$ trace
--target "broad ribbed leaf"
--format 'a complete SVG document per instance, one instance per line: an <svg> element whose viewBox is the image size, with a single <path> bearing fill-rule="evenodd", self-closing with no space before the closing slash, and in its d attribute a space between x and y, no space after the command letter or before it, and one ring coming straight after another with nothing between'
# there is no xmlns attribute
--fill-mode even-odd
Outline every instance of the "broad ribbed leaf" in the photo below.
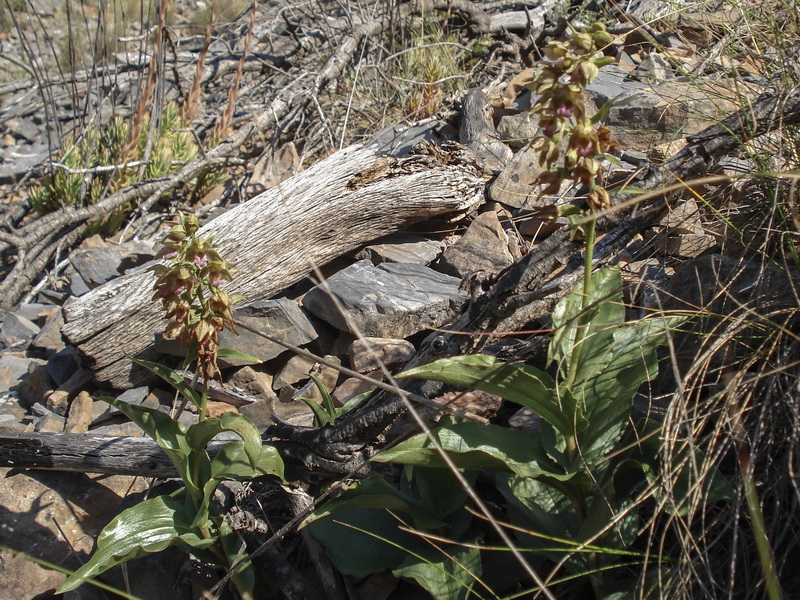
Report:
<svg viewBox="0 0 800 600"><path fill-rule="evenodd" d="M569 394L557 392L554 380L545 372L525 364L506 364L499 361L493 356L480 354L444 358L423 366L410 369L397 376L438 381L456 386L473 388L496 395L531 409L565 435L572 432L574 425L574 405ZM586 425L580 420L576 423L579 429Z"/></svg>
<svg viewBox="0 0 800 600"><path fill-rule="evenodd" d="M553 338L548 351L549 360L556 362L562 375L566 376L573 358L573 349L578 331L583 328L583 335L577 359L584 373L593 372L595 363L605 354L616 326L623 323L625 315L622 297L621 277L618 269L603 269L592 274L593 287L591 296L587 300L584 307L582 282L578 284L575 289L558 303L552 313L552 319L555 329Z"/></svg>
<svg viewBox="0 0 800 600"><path fill-rule="evenodd" d="M274 475L280 477L283 481L284 468L283 461L275 448L271 446L265 446L261 448L260 456L255 467L251 465L244 446L243 442L231 442L224 445L210 463L209 468L210 474L203 487L203 494L202 499L193 522L193 526L199 526L206 523L209 517L210 504L215 490L221 481L230 479L237 480L245 480L266 475Z"/></svg>
<svg viewBox="0 0 800 600"><path fill-rule="evenodd" d="M228 412L223 414L219 417L206 419L189 427L186 434L187 443L194 449L202 449L217 435L226 431L231 431L239 435L244 443L244 447L251 464L254 468L260 456L262 441L259 431L248 418L241 414Z"/></svg>
<svg viewBox="0 0 800 600"><path fill-rule="evenodd" d="M159 363L138 359L133 359L134 362L147 368L160 377L181 393L186 398L192 402L196 407L200 408L201 400L200 394L192 388L191 384L184 379L185 378L173 370Z"/></svg>
<svg viewBox="0 0 800 600"><path fill-rule="evenodd" d="M576 401L583 407L590 426L577 437L585 461L590 462L605 455L618 441L627 424L634 396L641 384L654 378L658 370L657 348L667 341L667 328L677 325L678 319L653 318L621 325L615 328L608 346L592 364L580 367L573 390Z"/></svg>
<svg viewBox="0 0 800 600"><path fill-rule="evenodd" d="M391 572L396 576L414 579L418 584L430 593L431 597L440 600L463 600L470 597L470 589L482 590L479 580L482 574L481 554L479 549L472 547L464 547L457 545L443 544L443 553L436 553L428 552L423 556L408 556L400 567Z"/></svg>
<svg viewBox="0 0 800 600"><path fill-rule="evenodd" d="M85 582L112 567L146 554L158 552L172 545L185 544L197 548L204 548L213 544L216 539L206 539L201 536L199 531L191 526L191 515L187 514L182 499L175 499L168 496L160 496L145 501L122 512L105 527L98 537L96 550L88 562L70 576L60 587L57 593L61 594L76 588Z"/></svg>
<svg viewBox="0 0 800 600"><path fill-rule="evenodd" d="M526 477L537 477L541 475L567 479L572 476L565 473L548 458L537 438L529 432L496 426L468 422L437 427L431 432L458 468L510 472ZM419 434L389 449L382 451L371 460L378 462L391 462L426 467L447 468L446 463L426 435Z"/></svg>
<svg viewBox="0 0 800 600"><path fill-rule="evenodd" d="M415 525L422 529L432 530L445 526L444 522L436 518L424 504L417 499L403 493L392 486L381 477L371 477L355 484L340 496L327 502L304 522L302 528L318 520L323 519L335 513L357 509L375 509L406 513L412 517Z"/></svg>
<svg viewBox="0 0 800 600"><path fill-rule="evenodd" d="M196 484L188 461L192 450L186 440L186 427L158 410L140 406L135 406L111 397L98 397L97 399L107 402L116 408L137 425L165 451L192 496L199 498L201 482Z"/></svg>

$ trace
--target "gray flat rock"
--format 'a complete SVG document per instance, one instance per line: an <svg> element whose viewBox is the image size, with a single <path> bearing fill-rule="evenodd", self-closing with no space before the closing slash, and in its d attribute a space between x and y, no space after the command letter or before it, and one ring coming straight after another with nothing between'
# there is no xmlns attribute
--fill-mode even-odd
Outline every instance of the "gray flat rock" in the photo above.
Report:
<svg viewBox="0 0 800 600"><path fill-rule="evenodd" d="M380 239L374 244L367 246L356 254L357 260L366 259L376 265L384 262L409 263L428 265L436 259L444 248L444 242L424 237L416 234L401 232Z"/></svg>
<svg viewBox="0 0 800 600"><path fill-rule="evenodd" d="M120 275L126 270L142 264L152 259L155 254L154 245L150 243L140 242L130 242L125 244L103 248L89 249L76 252L70 258L70 262L80 275L84 282L92 289Z"/></svg>
<svg viewBox="0 0 800 600"><path fill-rule="evenodd" d="M390 369L401 366L411 358L415 352L415 348L409 341L402 339L361 338L353 341L349 353L351 368L360 373L367 373L379 370L382 364Z"/></svg>
<svg viewBox="0 0 800 600"><path fill-rule="evenodd" d="M15 386L28 375L30 366L32 359L19 357L7 353L0 356L0 393L8 392L11 388Z"/></svg>
<svg viewBox="0 0 800 600"><path fill-rule="evenodd" d="M466 300L467 294L459 289L460 280L417 264L384 263L376 267L367 261L360 261L331 276L327 281L327 286L343 305L347 318L342 316L324 288L320 285L309 291L304 298L303 306L316 316L343 331L358 331L363 335L371 337L404 338L432 326L437 327L450 322L457 314L459 308Z"/></svg>
<svg viewBox="0 0 800 600"><path fill-rule="evenodd" d="M25 317L15 313L9 313L6 316L0 329L0 342L5 348L21 349L25 349L39 332L40 328L34 323Z"/></svg>
<svg viewBox="0 0 800 600"><path fill-rule="evenodd" d="M301 346L309 343L318 337L314 327L295 302L286 298L260 301L234 308L234 318L250 326L264 331L290 344ZM244 361L229 359L219 361L221 365L238 366L271 360L286 351L285 348L247 330L240 329L238 336L225 329L220 335L220 344L222 348L233 349L253 356L257 361Z"/></svg>
<svg viewBox="0 0 800 600"><path fill-rule="evenodd" d="M473 274L495 275L513 263L514 260L509 250L508 237L494 211L490 211L479 215L469 226L465 234L454 244L446 248L437 266L438 270L456 276L461 279Z"/></svg>

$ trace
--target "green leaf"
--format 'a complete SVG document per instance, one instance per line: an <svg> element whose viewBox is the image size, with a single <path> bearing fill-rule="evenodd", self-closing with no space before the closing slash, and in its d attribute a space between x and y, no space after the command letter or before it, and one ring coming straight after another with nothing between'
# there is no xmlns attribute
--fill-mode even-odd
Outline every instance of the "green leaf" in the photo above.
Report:
<svg viewBox="0 0 800 600"><path fill-rule="evenodd" d="M372 395L372 391L368 391L354 397L349 400L341 407L336 410L336 418L338 419L345 416L353 411Z"/></svg>
<svg viewBox="0 0 800 600"><path fill-rule="evenodd" d="M360 578L389 569L398 568L409 553L421 553L430 547L417 536L401 529L402 524L397 517L385 510L369 509L345 510L310 523L307 530L325 547L326 553L338 570L344 574Z"/></svg>
<svg viewBox="0 0 800 600"><path fill-rule="evenodd" d="M218 357L224 359L228 359L232 361L238 361L253 364L253 363L257 364L263 362L262 360L258 358L235 349L223 348L219 348L217 352Z"/></svg>
<svg viewBox="0 0 800 600"><path fill-rule="evenodd" d="M184 379L185 378L173 370L161 364L154 362L138 359L133 359L134 362L149 369L177 390L197 407L200 408L201 400L200 394L192 388L191 384Z"/></svg>
<svg viewBox="0 0 800 600"><path fill-rule="evenodd" d="M312 375L309 375L319 392L322 398L322 405L324 409L330 417L331 423L335 419L336 413L336 408L330 394L322 381L318 378Z"/></svg>
<svg viewBox="0 0 800 600"><path fill-rule="evenodd" d="M584 303L583 284L579 283L574 290L561 300L553 310L552 319L555 330L548 352L549 361L557 363L561 372L565 377L572 359L577 359L584 372L588 372L593 364L599 360L597 353L604 354L614 330L618 324L623 323L625 315L622 297L622 285L619 269L603 269L592 274L592 294ZM580 328L584 330L579 352L577 356L573 356L573 348Z"/></svg>
<svg viewBox="0 0 800 600"><path fill-rule="evenodd" d="M262 441L259 431L248 418L241 414L227 412L216 418L210 418L190 426L186 433L187 443L194 449L200 450L205 448L209 441L219 434L225 431L231 431L239 435L244 443L244 448L254 469L261 455Z"/></svg>
<svg viewBox="0 0 800 600"><path fill-rule="evenodd" d="M442 551L429 558L431 552L427 552L425 556L408 556L400 567L392 571L395 576L413 579L433 597L439 600L464 600L470 596L470 591L475 588L482 589L479 580L482 573L481 554L479 548L442 544Z"/></svg>
<svg viewBox="0 0 800 600"><path fill-rule="evenodd" d="M284 481L284 463L278 451L274 446L266 445L262 446L259 458L255 467L251 466L243 442L231 442L224 445L211 462L211 473L212 477L242 481L268 475L277 477Z"/></svg>
<svg viewBox="0 0 800 600"><path fill-rule="evenodd" d="M255 596L254 590L256 582L255 573L252 562L248 560L249 556L246 551L244 542L241 539L231 528L227 522L223 521L220 525L219 530L220 542L229 564L231 565L243 561L231 578L242 600L252 600Z"/></svg>
<svg viewBox="0 0 800 600"><path fill-rule="evenodd" d="M210 507L214 492L221 481L228 479L245 480L264 475L275 475L283 479L283 462L276 449L270 446L261 448L260 455L255 466L252 465L244 442L231 442L224 445L203 472L207 474L203 483L202 498L198 506L196 515L193 521L193 526L200 527L208 523ZM204 450L202 454L207 456Z"/></svg>
<svg viewBox="0 0 800 600"><path fill-rule="evenodd" d="M416 488L419 498L426 508L439 518L444 518L461 509L467 504L468 495L453 474L448 470L409 466L412 476L413 484ZM474 474L468 473L467 478L471 483L474 479Z"/></svg>
<svg viewBox="0 0 800 600"><path fill-rule="evenodd" d="M615 327L605 351L597 349L596 360L580 366L573 393L577 401L585 407L586 418L591 425L579 437L579 442L584 458L588 462L602 456L617 443L627 424L634 396L642 383L651 380L658 372L657 347L667 341L667 329L675 326L679 319L667 319L660 316Z"/></svg>
<svg viewBox="0 0 800 600"><path fill-rule="evenodd" d="M564 434L573 431L574 405L570 396L563 393L559 396L553 379L546 373L529 365L519 364L506 364L499 361L493 356L481 354L450 357L438 360L426 365L410 369L396 376L433 380L457 386L475 388L527 407L533 410Z"/></svg>
<svg viewBox="0 0 800 600"><path fill-rule="evenodd" d="M620 187L615 187L608 190L611 195L620 194L640 194L649 193L651 190L634 186L618 186Z"/></svg>
<svg viewBox="0 0 800 600"><path fill-rule="evenodd" d="M532 549L556 562L562 559L565 553L574 550L574 544L566 543L557 540L573 541L579 527L579 520L575 512L574 505L564 493L545 482L531 478L510 475L497 477L497 487L508 503L508 514L510 522L521 529L515 534L521 546Z"/></svg>
<svg viewBox="0 0 800 600"><path fill-rule="evenodd" d="M186 426L174 420L168 415L157 410L139 406L135 406L111 397L102 396L97 398L115 407L137 425L165 451L192 496L199 499L201 485L195 482L190 467L189 460L192 450L186 439Z"/></svg>
<svg viewBox="0 0 800 600"><path fill-rule="evenodd" d="M571 477L551 461L544 451L537 437L528 432L491 425L466 422L436 427L431 432L451 458L458 468L517 473L525 477L535 477L543 475L565 479ZM382 451L371 460L378 462L391 462L426 467L447 468L446 464L436 449L425 434L419 434L391 448Z"/></svg>
<svg viewBox="0 0 800 600"><path fill-rule="evenodd" d="M617 97L610 99L606 102L603 105L593 116L590 120L592 124L596 124L603 120L610 109L619 97Z"/></svg>
<svg viewBox="0 0 800 600"><path fill-rule="evenodd" d="M416 526L422 529L430 530L437 529L447 524L435 517L425 505L419 500L401 492L392 486L381 477L371 477L356 483L340 496L326 503L300 526L303 527L341 511L357 509L371 509L386 510L406 513L412 517Z"/></svg>
<svg viewBox="0 0 800 600"><path fill-rule="evenodd" d="M112 567L149 553L159 552L170 546L178 544L187 544L195 548L206 548L216 541L214 537L207 539L203 538L198 530L191 526L191 515L186 513L185 504L182 500L166 496L160 496L145 501L122 512L107 525L97 538L97 549L88 562L70 576L60 587L56 593L61 594L75 589L85 582Z"/></svg>
<svg viewBox="0 0 800 600"><path fill-rule="evenodd" d="M302 396L298 397L310 408L314 415L314 425L317 427L322 427L333 422L331 416L313 399Z"/></svg>

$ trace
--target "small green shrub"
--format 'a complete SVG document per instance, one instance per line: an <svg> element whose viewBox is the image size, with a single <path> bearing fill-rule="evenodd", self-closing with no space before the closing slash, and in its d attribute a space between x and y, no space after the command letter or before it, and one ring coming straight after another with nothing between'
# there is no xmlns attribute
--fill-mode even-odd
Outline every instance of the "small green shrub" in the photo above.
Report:
<svg viewBox="0 0 800 600"><path fill-rule="evenodd" d="M137 181L139 170L138 162L144 158L149 118L145 115L143 126L140 130L138 143L133 145L133 152L128 156L126 150L131 127L128 121L118 115L107 127L89 127L78 140L70 140L65 143L52 173L43 177L40 184L29 190L29 197L32 207L41 215L69 206L81 207L95 204L107 195L128 187ZM183 164L196 156L198 147L182 119L177 104L171 103L165 107L152 149L150 161L145 170L145 176L150 179L157 179L176 172ZM112 231L130 209L126 207L106 217L105 224L113 226L104 228Z"/></svg>

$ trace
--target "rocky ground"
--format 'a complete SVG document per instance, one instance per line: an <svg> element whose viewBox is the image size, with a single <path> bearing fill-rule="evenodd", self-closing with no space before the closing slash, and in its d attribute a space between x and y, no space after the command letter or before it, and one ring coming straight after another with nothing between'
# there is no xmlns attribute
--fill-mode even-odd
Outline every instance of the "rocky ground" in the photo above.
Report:
<svg viewBox="0 0 800 600"><path fill-rule="evenodd" d="M545 12L513 2L474 3L486 22L467 12L447 20L462 47L479 39L486 49L463 60L472 71L456 88L439 87L441 106L429 117L393 122L360 95L358 67L369 82L386 57L367 45L348 56L348 68L328 76L326 58L344 46L347 35L380 19L365 3L344 11L320 2L313 9L272 2L259 8L252 34L251 60L245 66L234 129L258 122L257 133L218 158L232 176L199 199L176 183L142 211L131 213L119 233L95 232L67 210L56 214L61 228L36 232L42 218L31 211L27 195L66 135L93 120L105 124L113 113L130 115L147 61L121 57L104 72L56 72L45 56L41 70L27 60L19 31L10 26L3 38L3 57L12 65L2 85L0 173L4 195L3 238L5 312L0 330L0 431L139 436L139 429L95 397L110 394L126 402L170 410L172 392L137 375L98 377L90 350L68 336L70 308L82 296L99 299L109 282L133 275L154 256L164 220L181 208L197 212L207 224L234 208L244 215L250 198L302 175L301 171L353 141L375 146L388 156L402 160L416 143L457 141L472 149L484 183L478 208L453 222L442 214L356 247L320 266L327 282L319 286L310 272L269 297L245 298L233 311L237 319L325 359L303 357L246 330L222 339L222 346L242 350L258 360L224 365L225 389L210 405L211 414L239 410L264 431L278 421L298 427L311 427L314 415L300 397L320 399L310 374L322 380L338 407L375 386L338 370L337 365L382 381L381 364L398 371L436 330L452 323L471 301L477 275L490 282L539 246L555 229L537 210L545 203L531 186L540 167L528 143L538 132L528 112L533 100L524 86L537 43L559 26L558 2ZM604 68L589 90L593 111L615 98L605 120L623 150L608 170L613 181L625 181L695 143L692 137L774 89L775 81L752 56L724 54L722 41L738 28L737 16L722 5L702 5L653 21L656 3L634 2L613 22L615 65ZM764 246L772 214L756 201L759 186L719 177L671 199L666 212L606 261L621 266L627 282L631 314L669 305L701 306L725 288L731 301L752 307L765 298L793 299L792 281L784 275L765 278L760 259L765 250L780 264L779 251ZM71 569L92 550L93 537L130 497L149 486L144 478L16 469L5 464L0 492L0 544ZM203 136L222 109L248 24L247 16L219 28L210 48L202 109L194 122ZM48 598L63 576L4 550L0 552L0 599ZM203 39L183 6L176 14L172 71L165 75L164 101L185 94ZM763 168L737 149L714 157L707 173L733 177ZM171 584L181 578L180 556L157 564L167 585L134 588L134 593L149 599L178 597ZM535 360L536 334L495 341L494 351ZM34 14L56 39L63 6L34 1ZM776 170L786 168L774 137L765 136L752 143ZM512 427L530 427L534 419L525 411L507 413L494 406L488 412ZM172 365L176 351L158 338L153 349ZM466 106L467 88L480 106L478 127ZM524 331L547 328L546 315L525 323ZM133 573L154 572L151 562L131 567ZM37 263L26 255L53 246ZM92 592L79 590L64 597L89 598ZM572 190L564 189L561 202L570 202ZM503 146L487 156L487 144ZM642 410L666 411L664 404ZM133 198L144 203L151 192ZM33 21L22 31L37 31Z"/></svg>

